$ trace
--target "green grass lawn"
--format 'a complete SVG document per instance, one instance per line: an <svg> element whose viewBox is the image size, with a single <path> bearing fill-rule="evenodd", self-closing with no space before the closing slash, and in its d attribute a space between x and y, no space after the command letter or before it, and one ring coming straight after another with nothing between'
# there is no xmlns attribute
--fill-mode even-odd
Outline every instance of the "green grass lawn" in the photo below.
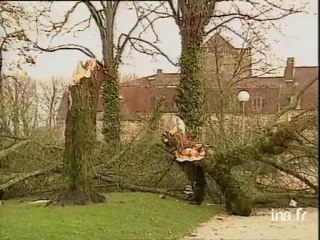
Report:
<svg viewBox="0 0 320 240"><path fill-rule="evenodd" d="M171 198L161 199L157 195L144 193L111 193L106 195L108 203L83 206L50 207L44 208L44 204L30 204L16 200L9 201L5 201L4 205L0 207L0 240L77 240L132 239L178 239L186 235L194 230L198 224L207 220L215 214L220 211L221 207L209 206L205 204L198 206L191 205Z"/></svg>

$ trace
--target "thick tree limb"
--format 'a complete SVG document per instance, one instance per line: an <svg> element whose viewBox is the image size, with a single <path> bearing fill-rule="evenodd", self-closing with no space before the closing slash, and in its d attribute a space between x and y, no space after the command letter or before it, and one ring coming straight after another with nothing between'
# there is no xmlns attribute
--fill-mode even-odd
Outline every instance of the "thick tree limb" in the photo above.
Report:
<svg viewBox="0 0 320 240"><path fill-rule="evenodd" d="M104 22L100 15L97 13L99 12L95 7L90 1L82 1L87 7L94 19L97 25L101 32L102 29L103 31L103 26L104 26L103 22Z"/></svg>
<svg viewBox="0 0 320 240"><path fill-rule="evenodd" d="M287 123L279 125L278 129L274 132L261 137L253 142L248 144L236 147L225 152L217 152L212 156L199 161L199 163L210 175L214 176L218 168L219 169L223 169L227 172L230 172L233 167L241 165L246 161L266 161L264 156L277 155L284 153L288 148L290 142L294 140L294 134L299 131L306 129L311 125L315 123L317 116L315 113L306 113L297 116ZM306 179L279 165L267 163L301 180L314 189L317 187L307 179Z"/></svg>
<svg viewBox="0 0 320 240"><path fill-rule="evenodd" d="M13 185L28 178L37 176L47 174L47 173L56 171L60 169L60 167L59 165L55 165L51 167L46 169L38 170L30 172L18 174L19 175L15 177L4 183L0 185L0 190L4 190L4 189L8 188Z"/></svg>
<svg viewBox="0 0 320 240"><path fill-rule="evenodd" d="M156 188L141 186L134 185L118 182L117 182L113 179L109 177L104 176L100 174L96 173L94 177L96 179L100 179L100 180L109 184L114 183L119 189L124 190L153 193L160 194L161 194L184 200L186 200L186 199L181 193L180 195L175 193L174 192L167 189ZM176 190L174 191L178 191L180 190Z"/></svg>
<svg viewBox="0 0 320 240"><path fill-rule="evenodd" d="M54 52L62 50L75 50L79 51L83 53L89 57L92 58L96 58L96 57L91 50L83 46L75 44L69 44L54 46L56 47L46 48L41 47L36 43L34 43L34 46L40 50L46 52Z"/></svg>
<svg viewBox="0 0 320 240"><path fill-rule="evenodd" d="M171 10L173 14L172 14L177 25L180 27L181 25L180 11L179 7L177 7L177 11L175 8L172 0L169 0L168 2Z"/></svg>
<svg viewBox="0 0 320 240"><path fill-rule="evenodd" d="M267 208L265 207L273 207L271 208L280 207L287 207L290 199L295 199L298 201L299 207L307 207L311 206L316 207L318 206L317 195L298 192L294 193L295 192L290 192L286 193L258 193L255 195L255 199L254 201L256 206Z"/></svg>
<svg viewBox="0 0 320 240"><path fill-rule="evenodd" d="M0 160L6 157L10 154L13 153L22 147L30 143L32 141L28 140L24 140L20 142L0 152Z"/></svg>
<svg viewBox="0 0 320 240"><path fill-rule="evenodd" d="M268 164L281 171L290 175L291 175L305 183L313 190L316 192L318 191L318 187L314 184L307 178L301 175L295 171L284 166L271 159L266 157L262 157L262 158L258 160L264 163Z"/></svg>

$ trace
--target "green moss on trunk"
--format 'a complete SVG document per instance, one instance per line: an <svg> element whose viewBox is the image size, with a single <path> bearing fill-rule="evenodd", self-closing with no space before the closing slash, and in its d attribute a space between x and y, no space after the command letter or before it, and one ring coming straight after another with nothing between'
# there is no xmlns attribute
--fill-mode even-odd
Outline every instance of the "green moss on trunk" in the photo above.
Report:
<svg viewBox="0 0 320 240"><path fill-rule="evenodd" d="M84 204L92 202L100 202L104 201L104 197L98 194L94 189L92 185L92 171L91 160L94 144L96 141L96 117L100 84L93 78L82 78L78 84L71 87L71 92L72 104L67 114L66 122L65 137L64 171L64 175L67 181L67 186L63 188L54 202L61 204Z"/></svg>
<svg viewBox="0 0 320 240"><path fill-rule="evenodd" d="M119 95L118 73L116 64L111 64L107 69L107 73L106 78L103 82L103 95L102 93L104 110L103 125L103 133L105 140L105 142L110 143L116 143L120 141L121 127Z"/></svg>
<svg viewBox="0 0 320 240"><path fill-rule="evenodd" d="M189 181L191 182L193 191L193 195L191 199L189 199L190 204L194 204L201 205L204 200L204 199L206 192L206 188L207 184L206 182L205 173L202 167L196 163L192 162L181 162L183 163L179 163L179 164L185 173Z"/></svg>
<svg viewBox="0 0 320 240"><path fill-rule="evenodd" d="M253 201L252 192L248 188L246 183L237 178L231 173L231 169L226 166L221 164L222 165L216 165L213 169L213 171L210 171L209 174L216 182L218 184L221 191L224 194L226 203L226 209L229 213L242 216L248 216L252 213Z"/></svg>
<svg viewBox="0 0 320 240"><path fill-rule="evenodd" d="M185 122L186 126L186 131L191 134L199 133L200 128L203 123L203 97L204 93L203 84L201 64L202 44L202 38L194 39L186 37L182 35L182 52L180 62L180 68L181 72L180 79L180 83L175 101L176 101L180 117Z"/></svg>

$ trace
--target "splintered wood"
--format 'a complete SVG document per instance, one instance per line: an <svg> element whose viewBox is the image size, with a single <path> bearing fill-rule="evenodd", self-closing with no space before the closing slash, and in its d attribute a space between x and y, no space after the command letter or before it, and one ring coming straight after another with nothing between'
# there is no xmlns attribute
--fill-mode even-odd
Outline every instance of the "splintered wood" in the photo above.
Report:
<svg viewBox="0 0 320 240"><path fill-rule="evenodd" d="M77 66L73 73L72 78L72 80L71 85L75 85L79 83L80 79L85 78L90 78L91 74L91 71L93 71L96 65L96 64L94 59L90 59L92 60L87 61L84 66L83 66L81 61L79 61Z"/></svg>
<svg viewBox="0 0 320 240"><path fill-rule="evenodd" d="M171 154L175 155L175 160L179 162L183 162L190 161L188 162L198 161L202 160L205 156L205 154L204 145L202 144L197 143L195 139L192 139L188 138L186 134L182 133L171 134L170 132L166 131L162 136L162 140L166 145L168 148Z"/></svg>

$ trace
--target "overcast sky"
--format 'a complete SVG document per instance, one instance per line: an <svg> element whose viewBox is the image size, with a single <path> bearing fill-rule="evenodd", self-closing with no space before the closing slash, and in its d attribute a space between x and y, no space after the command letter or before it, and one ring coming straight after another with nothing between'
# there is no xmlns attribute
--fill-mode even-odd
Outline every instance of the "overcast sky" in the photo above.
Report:
<svg viewBox="0 0 320 240"><path fill-rule="evenodd" d="M310 0L308 14L301 14L294 16L289 16L281 22L282 33L286 36L282 36L273 32L269 34L271 39L280 41L272 46L273 54L277 56L281 61L279 66L284 66L287 57L294 57L296 65L305 66L309 65L318 66L318 18L317 14L318 10L318 0ZM62 51L53 53L44 53L37 58L37 63L34 67L27 69L28 73L33 77L41 80L45 80L49 79L53 76L61 75L66 78L70 78L79 60L85 61L88 58L80 52L72 51ZM165 72L176 72L179 70L170 64L166 59L159 57L154 61L149 57L136 52L129 55L127 51L123 57L124 63L120 68L121 75L130 74L135 74L139 76L154 74L159 67ZM157 24L156 28L161 40L160 47L173 59L178 59L180 52L180 39L178 29L173 20L163 20ZM96 29L94 28L85 31L87 32L74 40L71 36L63 38L60 43L79 43L89 48L99 57L101 57L101 43ZM123 8L118 14L117 23L117 32L128 30L132 27L134 16L134 11L128 12L128 10ZM54 13L57 17L71 2L58 5ZM78 9L75 19L80 16L86 15L88 10L84 7Z"/></svg>

